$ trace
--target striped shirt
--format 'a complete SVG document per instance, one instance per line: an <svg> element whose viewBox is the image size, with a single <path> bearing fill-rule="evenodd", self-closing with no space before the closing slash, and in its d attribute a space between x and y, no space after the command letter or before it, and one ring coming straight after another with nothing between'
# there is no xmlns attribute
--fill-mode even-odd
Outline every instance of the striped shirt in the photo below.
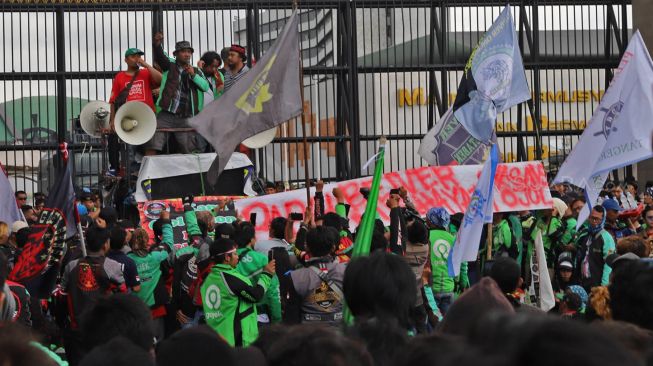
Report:
<svg viewBox="0 0 653 366"><path fill-rule="evenodd" d="M249 71L248 65L244 65L242 69L233 75L230 70L227 70L227 71L224 76L224 91L226 92L240 79Z"/></svg>

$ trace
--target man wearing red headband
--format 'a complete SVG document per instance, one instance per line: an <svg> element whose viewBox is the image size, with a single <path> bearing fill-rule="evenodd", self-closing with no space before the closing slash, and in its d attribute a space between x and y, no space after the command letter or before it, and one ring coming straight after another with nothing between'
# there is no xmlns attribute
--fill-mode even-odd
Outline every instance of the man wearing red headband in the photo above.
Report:
<svg viewBox="0 0 653 366"><path fill-rule="evenodd" d="M249 69L245 62L247 61L247 57L245 48L239 45L235 44L230 47L229 51L229 55L227 61L227 71L225 74L224 88L225 92L229 90L238 80L244 76Z"/></svg>

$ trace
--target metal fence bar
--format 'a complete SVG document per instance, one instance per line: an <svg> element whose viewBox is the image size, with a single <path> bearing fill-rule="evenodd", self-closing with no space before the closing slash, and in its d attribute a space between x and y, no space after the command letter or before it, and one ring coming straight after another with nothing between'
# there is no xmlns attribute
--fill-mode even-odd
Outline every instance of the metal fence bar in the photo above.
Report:
<svg viewBox="0 0 653 366"><path fill-rule="evenodd" d="M574 144L610 80L629 39L630 0L523 0L519 1L441 0L302 0L300 30L303 48L305 111L308 115L310 151L303 151L300 118L285 124L284 131L271 145L257 152L261 175L271 181L303 181L303 164L309 164L311 174L330 180L352 179L371 172L361 170L361 163L374 153L374 142L382 135L390 137L390 159L386 159L387 170L407 169L424 164L416 153L421 138L453 102L461 72L473 47L506 2L512 4L524 63L533 93L533 99L500 116L498 133L503 151L519 160L548 158L555 147L563 157ZM112 77L123 67L122 53L126 47L137 46L151 54L150 39L156 30L165 32L165 48L170 51L176 40L187 39L196 47L195 63L203 52L238 43L245 44L251 56L248 63L260 58L278 35L289 13L291 2L286 0L215 1L130 1L63 3L40 3L27 1L0 4L0 18L3 25L0 85L0 152L4 163L23 161L36 168L41 183L51 181L44 163L58 149L54 140L26 140L23 131L35 119L42 127L52 129L57 141L69 140L71 150L88 155L76 165L76 173L89 175L78 182L83 185L97 184L97 176L105 169L106 157L102 143L79 134L70 125L88 100L108 100ZM27 166L12 167L16 186L30 174ZM38 182L33 190L42 190ZM34 58L45 62L32 63Z"/></svg>

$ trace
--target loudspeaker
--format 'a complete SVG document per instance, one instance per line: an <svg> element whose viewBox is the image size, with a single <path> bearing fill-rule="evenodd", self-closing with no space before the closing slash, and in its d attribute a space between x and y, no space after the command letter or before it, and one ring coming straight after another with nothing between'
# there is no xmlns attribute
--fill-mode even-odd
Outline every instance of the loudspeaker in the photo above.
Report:
<svg viewBox="0 0 653 366"><path fill-rule="evenodd" d="M102 137L101 130L109 128L110 110L110 106L108 103L101 101L91 101L82 110L79 117L81 127L88 135L99 138Z"/></svg>
<svg viewBox="0 0 653 366"><path fill-rule="evenodd" d="M272 142L276 135L277 131L277 127L273 127L275 128L270 129L248 138L241 143L249 148L254 149L261 148L267 145Z"/></svg>
<svg viewBox="0 0 653 366"><path fill-rule="evenodd" d="M136 101L131 101L124 104L116 113L114 122L117 135L126 143L132 145L141 145L150 140L156 131L156 116L150 107L144 103Z"/></svg>

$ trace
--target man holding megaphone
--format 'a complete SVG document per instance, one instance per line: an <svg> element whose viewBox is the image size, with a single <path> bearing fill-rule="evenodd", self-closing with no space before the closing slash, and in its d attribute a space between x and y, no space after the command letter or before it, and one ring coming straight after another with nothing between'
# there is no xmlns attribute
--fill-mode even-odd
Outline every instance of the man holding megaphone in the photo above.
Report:
<svg viewBox="0 0 653 366"><path fill-rule="evenodd" d="M163 72L163 78L157 103L159 111L157 118L157 131L149 142L145 144L145 155L153 155L164 150L172 133L176 142L178 153L186 154L199 151L197 133L189 130L171 132L170 129L190 129L187 119L194 116L200 112L203 106L204 93L209 90L209 84L201 70L191 65L191 58L194 51L189 41L180 41L175 44L175 49L173 53L174 59L167 56L162 47L163 37L162 32L157 32L153 37L154 60L160 67Z"/></svg>
<svg viewBox="0 0 653 366"><path fill-rule="evenodd" d="M115 175L119 170L119 148L118 137L115 133L115 116L118 109L127 102L132 101L138 101L146 104L155 111L154 101L152 95L152 89L156 88L160 85L162 78L162 74L143 59L144 52L137 48L130 48L125 51L125 56L124 60L127 65L127 70L118 72L114 78L110 100L110 127L109 131L102 131L109 133L108 140L109 159L110 167L109 174Z"/></svg>

